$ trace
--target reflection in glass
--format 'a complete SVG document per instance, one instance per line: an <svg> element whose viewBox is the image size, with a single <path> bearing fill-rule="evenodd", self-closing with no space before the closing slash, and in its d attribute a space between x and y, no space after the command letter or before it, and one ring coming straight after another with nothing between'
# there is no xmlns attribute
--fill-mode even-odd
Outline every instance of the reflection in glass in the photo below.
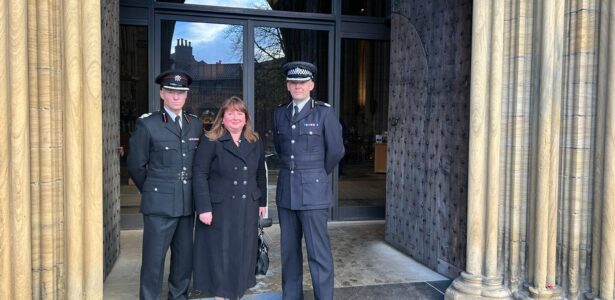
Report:
<svg viewBox="0 0 615 300"><path fill-rule="evenodd" d="M267 160L269 171L269 199L275 199L275 187L277 179L278 169L272 138L272 129L271 118L273 111L278 105L288 103L291 99L286 87L285 77L281 71L281 66L288 61L300 60L312 62L316 65L319 71L315 78L315 87L311 94L313 98L327 102L328 90L328 31L323 31L281 28L273 27L254 27L255 41L254 47L255 73L254 81L255 91L255 129L259 134L265 146L265 151L268 156Z"/></svg>
<svg viewBox="0 0 615 300"><path fill-rule="evenodd" d="M120 145L126 152L130 151L128 142L130 135L135 127L136 119L143 114L148 112L148 33L148 29L146 26L120 25ZM128 176L126 168L126 154L120 158L121 174L121 184L128 184Z"/></svg>
<svg viewBox="0 0 615 300"><path fill-rule="evenodd" d="M331 13L331 0L235 0L231 1L227 0L156 0L159 2L166 2L190 4L204 5L225 7L246 8L250 9L269 10L290 11L299 12L322 13Z"/></svg>
<svg viewBox="0 0 615 300"><path fill-rule="evenodd" d="M190 73L193 79L186 105L185 110L200 117L208 130L222 102L233 95L243 98L243 27L238 25L186 22L179 22L168 20L163 20L161 26L161 71L173 68L182 69Z"/></svg>
<svg viewBox="0 0 615 300"><path fill-rule="evenodd" d="M120 25L119 40L120 47L119 51L120 65L120 105L119 110L120 126L120 146L124 153L120 158L120 229L137 229L142 227L142 218L139 212L140 199L138 190L129 178L127 168L127 156L130 152L129 143L130 136L134 130L137 118L149 111L148 98L148 91L150 84L148 77L149 72L148 63L148 26Z"/></svg>
<svg viewBox="0 0 615 300"><path fill-rule="evenodd" d="M386 148L388 105L389 63L389 42L365 40L342 39L342 48L340 91L341 96L340 105L340 120L342 124L346 154L339 168L339 207L345 207L380 208L383 212L386 196Z"/></svg>
<svg viewBox="0 0 615 300"><path fill-rule="evenodd" d="M389 0L342 0L342 14L345 15L363 16L376 17L384 17L390 14L389 9Z"/></svg>

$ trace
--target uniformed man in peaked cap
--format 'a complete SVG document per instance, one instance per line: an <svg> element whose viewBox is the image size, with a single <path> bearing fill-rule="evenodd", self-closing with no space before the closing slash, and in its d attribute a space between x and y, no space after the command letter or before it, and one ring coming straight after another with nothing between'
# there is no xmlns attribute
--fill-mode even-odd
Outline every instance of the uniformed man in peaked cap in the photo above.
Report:
<svg viewBox="0 0 615 300"><path fill-rule="evenodd" d="M143 215L144 224L140 292L140 299L161 299L164 265L167 249L171 246L171 255L168 299L186 299L192 271L193 223L192 178L192 165L193 157L203 131L202 122L196 117L182 112L192 80L190 75L180 70L170 70L160 74L155 81L160 87L160 97L163 102L163 110L141 116L136 122L136 127L130 139L129 152L127 160L128 172L141 193L141 204L140 211Z"/></svg>
<svg viewBox="0 0 615 300"><path fill-rule="evenodd" d="M342 128L334 110L327 103L311 99L310 94L314 87L314 79L317 69L312 63L298 61L285 64L282 69L286 78L287 88L293 100L275 109L273 119L274 145L281 161L277 185L276 201L278 210L281 234L282 277L283 299L303 299L303 257L301 239L305 239L315 299L333 300L334 280L333 261L327 227L329 212L333 199L329 176L344 155Z"/></svg>

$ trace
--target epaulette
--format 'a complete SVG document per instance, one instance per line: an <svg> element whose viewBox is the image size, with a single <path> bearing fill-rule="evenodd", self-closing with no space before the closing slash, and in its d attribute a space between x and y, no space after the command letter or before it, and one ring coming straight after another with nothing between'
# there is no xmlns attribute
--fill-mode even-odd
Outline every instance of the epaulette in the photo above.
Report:
<svg viewBox="0 0 615 300"><path fill-rule="evenodd" d="M288 103L282 103L277 106L277 107L281 107L286 105Z"/></svg>
<svg viewBox="0 0 615 300"><path fill-rule="evenodd" d="M188 114L188 115L198 119L199 117L194 114Z"/></svg>
<svg viewBox="0 0 615 300"><path fill-rule="evenodd" d="M151 113L145 113L143 114L138 118L142 119L150 116L151 115L153 114Z"/></svg>
<svg viewBox="0 0 615 300"><path fill-rule="evenodd" d="M316 104L319 105L327 107L331 107L332 106L328 103L320 101L315 101Z"/></svg>

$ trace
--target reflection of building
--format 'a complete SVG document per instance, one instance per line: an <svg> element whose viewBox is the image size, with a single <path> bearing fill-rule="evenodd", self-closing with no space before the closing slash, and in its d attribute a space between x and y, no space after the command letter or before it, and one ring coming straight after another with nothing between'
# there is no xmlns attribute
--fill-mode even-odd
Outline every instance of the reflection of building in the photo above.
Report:
<svg viewBox="0 0 615 300"><path fill-rule="evenodd" d="M197 61L194 57L191 42L183 39L178 39L175 47L175 51L170 58L175 64L176 68L184 69L192 75L193 79L189 100L185 110L200 116L204 110L211 110L217 108L222 101L232 96L237 96L241 97L244 95L237 95L237 91L241 91L243 83L243 71L241 63L223 63L220 61L213 63L209 63L202 61Z"/></svg>

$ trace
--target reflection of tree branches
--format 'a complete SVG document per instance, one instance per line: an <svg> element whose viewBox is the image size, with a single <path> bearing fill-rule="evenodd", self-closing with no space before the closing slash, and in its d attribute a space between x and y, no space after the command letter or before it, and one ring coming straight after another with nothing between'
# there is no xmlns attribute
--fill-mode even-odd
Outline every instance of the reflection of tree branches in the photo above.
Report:
<svg viewBox="0 0 615 300"><path fill-rule="evenodd" d="M229 61L243 61L243 26L238 25L236 26L227 26L223 33L225 39L229 40L231 49L229 55Z"/></svg>
<svg viewBox="0 0 615 300"><path fill-rule="evenodd" d="M276 27L255 27L254 44L255 49L254 58L257 62L267 61L279 58L285 57L285 52L282 35L280 29ZM242 60L243 52L243 26L230 26L225 29L224 34L225 39L229 40L231 45L231 58Z"/></svg>
<svg viewBox="0 0 615 300"><path fill-rule="evenodd" d="M283 40L280 29L276 27L255 27L255 47L257 51L255 51L255 61L260 62L277 59L285 56L285 52Z"/></svg>

